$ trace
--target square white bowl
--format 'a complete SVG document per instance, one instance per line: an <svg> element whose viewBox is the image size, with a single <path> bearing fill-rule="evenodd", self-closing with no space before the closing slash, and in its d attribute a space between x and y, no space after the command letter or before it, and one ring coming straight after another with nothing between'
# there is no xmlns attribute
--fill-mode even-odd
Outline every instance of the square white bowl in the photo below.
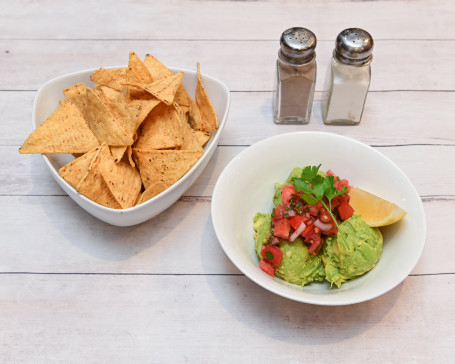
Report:
<svg viewBox="0 0 455 364"><path fill-rule="evenodd" d="M48 154L43 157L53 177L65 192L81 207L89 213L103 221L116 226L130 226L138 224L156 216L177 201L192 185L207 165L218 145L218 141L226 123L230 104L230 92L224 83L208 75L201 74L206 91L213 105L218 117L219 127L204 148L204 154L200 159L182 178L169 188L155 197L139 205L126 209L111 209L98 204L80 194L58 174L58 170L74 158L70 155L64 154ZM64 98L63 90L82 81L87 86L93 87L94 83L89 78L95 69L89 69L54 78L43 85L38 91L35 99L33 111L33 129L37 128L44 121L58 108L59 101ZM169 68L174 72L184 72L183 85L190 95L194 98L197 82L197 71L178 68Z"/></svg>
<svg viewBox="0 0 455 364"><path fill-rule="evenodd" d="M218 239L226 254L238 269L259 285L279 295L301 302L323 305L346 305L369 300L387 292L403 281L417 264L424 246L426 235L425 215L420 197L412 183L396 164L373 148L356 140L331 133L317 132L295 132L275 136L256 143L239 154L224 168L213 190L211 211L213 225ZM328 282L321 283L317 282L302 287L286 282L278 277L271 277L261 270L255 251L253 223L252 219L257 212L270 213L273 206L272 199L275 189L275 182L283 183L293 168L320 164L323 171L330 169L342 178L347 178L351 185L359 187L397 204L407 211L405 218L399 222L381 229L384 239L383 253L378 263L372 270L361 277L344 283L340 288L330 288Z"/></svg>

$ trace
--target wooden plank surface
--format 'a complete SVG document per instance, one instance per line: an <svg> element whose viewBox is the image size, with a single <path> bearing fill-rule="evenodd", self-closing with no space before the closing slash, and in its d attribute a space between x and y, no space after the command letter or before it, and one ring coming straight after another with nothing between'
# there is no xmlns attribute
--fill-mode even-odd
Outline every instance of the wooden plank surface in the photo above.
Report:
<svg viewBox="0 0 455 364"><path fill-rule="evenodd" d="M133 50L143 58L149 52L166 65L195 70L197 61L201 63L201 71L223 80L231 91L273 91L275 64L281 31L276 32L278 39L243 41L181 40L168 42L160 40L137 41L64 40L0 40L0 46L5 50L0 56L4 71L0 76L0 90L35 90L52 78L76 71L101 67L126 65L128 61L128 53ZM395 40L376 40L372 70L371 91L417 90L422 91L446 91L455 89L455 77L452 71L451 62L455 57L455 49L454 42L450 40L417 40L413 41ZM317 46L318 77L316 83L316 91L322 91L326 72L334 46L334 40L320 40ZM435 61L436 65L428 64L429 57Z"/></svg>
<svg viewBox="0 0 455 364"><path fill-rule="evenodd" d="M444 363L453 353L453 327L450 320L455 314L454 306L445 304L451 296L449 290L455 283L454 275L411 277L392 291L372 301L350 306L329 307L308 305L284 299L261 288L243 276L198 275L194 276L180 275L167 276L147 275L133 276L113 275L0 275L0 300L4 314L0 318L3 334L0 343L0 354L4 362L29 362L31 357L36 362L136 362L171 363L199 362L206 363L259 363L272 360L285 363L315 362L320 363L381 363L386 362L425 363L430 356L433 362ZM437 333L437 340L427 335Z"/></svg>
<svg viewBox="0 0 455 364"><path fill-rule="evenodd" d="M455 121L455 74L452 67L455 56L455 2L451 1L224 1L81 1L72 3L49 0L34 2L20 0L3 3L0 12L0 212L0 363L125 363L265 363L447 363L454 360L455 322L455 270L452 225L455 218ZM211 194L219 174L232 158L254 143L273 135L300 130L333 132L365 142L395 162L413 182L422 199L427 221L426 244L421 258L409 277L395 289L373 300L351 306L329 307L301 304L270 293L246 278L228 259L217 241L210 217ZM102 223L78 207L55 183L40 155L19 155L18 149L31 130L32 108L37 89L51 78L83 69L125 64L132 49L142 56L150 52L167 65L193 69L201 61L202 71L222 80L231 91L231 105L228 122L219 142L219 147L202 175L177 203L154 219L137 226L121 228ZM338 31L353 25L367 29L375 39L372 82L361 124L356 127L324 126L320 109L326 70ZM293 25L307 26L317 34L318 74L311 124L303 126L275 125L271 119L275 62L280 32Z"/></svg>
<svg viewBox="0 0 455 364"><path fill-rule="evenodd" d="M451 0L443 0L428 2L423 0L411 1L394 1L392 6L389 1L344 1L330 0L322 2L293 0L284 2L279 0L259 1L188 1L183 4L178 0L169 0L165 2L129 0L115 1L104 0L92 1L80 1L77 5L70 8L63 2L48 0L30 4L27 0L20 0L13 2L8 2L2 7L1 39L93 39L108 40L121 38L130 40L143 39L178 40L185 39L208 40L206 39L229 40L273 39L288 27L300 24L314 30L320 39L331 40L335 38L339 31L353 25L367 29L378 39L448 39L453 40L455 25L453 21L454 12Z"/></svg>

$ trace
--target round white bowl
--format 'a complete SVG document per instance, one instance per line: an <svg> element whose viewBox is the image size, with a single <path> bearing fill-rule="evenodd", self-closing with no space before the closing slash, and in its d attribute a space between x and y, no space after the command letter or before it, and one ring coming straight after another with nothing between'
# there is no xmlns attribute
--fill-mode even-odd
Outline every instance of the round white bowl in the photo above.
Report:
<svg viewBox="0 0 455 364"><path fill-rule="evenodd" d="M420 197L410 180L395 163L368 145L350 138L330 133L318 132L295 132L275 136L254 144L236 156L226 167L221 174L214 188L211 211L213 224L217 237L226 254L238 269L256 283L270 291L293 300L312 304L327 305L346 305L365 301L379 296L391 290L404 280L416 265L421 255L426 237L426 228L425 215ZM276 277L270 277L259 268L259 263L255 253L253 234L253 218L257 212L270 212L273 206L272 199L276 182L283 183L293 168L320 164L323 171L330 169L342 178L348 179L351 185L357 186L397 204L408 212L402 221L381 229L384 237L383 253L376 267L362 277L346 282L339 288L331 288L327 282L310 284L303 287L291 284Z"/></svg>
<svg viewBox="0 0 455 364"><path fill-rule="evenodd" d="M42 155L53 177L65 192L81 207L89 213L103 221L116 226L129 226L141 223L157 215L169 207L181 197L191 186L199 176L208 163L216 148L227 119L230 102L230 93L225 84L218 80L207 75L201 74L206 91L210 98L218 117L219 127L204 148L205 152L201 159L176 183L159 195L137 206L126 209L111 209L98 204L80 194L58 174L58 170L74 158L70 155L62 154L54 154ZM63 90L80 82L84 82L86 86L94 87L94 83L89 78L95 69L89 69L55 78L49 81L38 90L34 103L33 114L33 128L37 127L57 109L59 101L63 98ZM174 72L184 72L183 85L190 95L194 95L197 83L197 72L191 70L176 68L169 68Z"/></svg>

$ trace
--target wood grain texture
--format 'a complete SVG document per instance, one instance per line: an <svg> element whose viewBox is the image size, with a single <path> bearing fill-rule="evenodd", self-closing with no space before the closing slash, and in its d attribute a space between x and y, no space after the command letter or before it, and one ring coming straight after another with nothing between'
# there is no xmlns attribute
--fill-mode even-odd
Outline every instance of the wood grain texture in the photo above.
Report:
<svg viewBox="0 0 455 364"><path fill-rule="evenodd" d="M8 50L0 54L0 60L4 71L0 76L0 90L35 90L52 78L73 72L110 66L125 66L128 62L128 53L133 49L142 59L149 52L166 65L195 70L197 62L201 62L201 72L223 80L231 91L273 91L275 64L282 29L276 33L278 39L268 40L234 41L208 40L177 40L173 41L153 40L142 41L134 40L113 40L109 41L95 40L0 40L0 49ZM379 40L375 41L374 58L372 62L372 79L370 91L418 90L446 91L455 89L455 77L452 72L451 62L455 57L454 40L416 40L412 41L400 40ZM334 41L318 41L317 50L318 75L316 82L316 91L322 91L328 66L334 46ZM39 64L39 73L35 70Z"/></svg>
<svg viewBox="0 0 455 364"><path fill-rule="evenodd" d="M277 1L189 1L100 0L72 2L19 0L2 4L0 15L0 248L0 363L266 363L449 363L455 355L455 306L455 269L452 225L455 218L455 121L455 74L452 67L455 56L455 4L452 0L430 1ZM420 260L406 280L393 290L373 300L351 306L329 307L308 305L291 301L270 293L249 280L228 259L217 240L210 217L211 194L218 177L230 160L254 143L277 134L302 130L323 131L349 136L370 145L396 163L412 181L422 199L427 221L426 245ZM149 52L167 65L193 69L201 62L201 71L224 81L232 93L229 118L212 160L196 182L177 203L153 219L134 227L120 228L103 223L79 208L55 183L40 155L19 155L18 149L32 129L33 100L39 87L54 77L85 69L127 64L129 51L135 51L142 57ZM368 30L375 39L372 82L361 124L355 127L324 126L320 109L326 72L338 31L354 25ZM311 123L305 126L275 125L272 120L274 69L281 31L300 24L316 32L318 73Z"/></svg>
<svg viewBox="0 0 455 364"><path fill-rule="evenodd" d="M442 363L452 356L453 331L449 321L455 314L453 305L447 306L443 303L452 297L450 289L455 283L455 278L451 275L411 277L392 291L372 301L350 306L329 307L308 305L291 301L275 295L258 286L243 276L104 276L82 275L0 275L0 310L9 314L0 316L2 335L0 343L0 356L7 362L46 362L50 361L91 362L135 362L174 363L178 362L231 363L233 359L246 363L264 362L274 358L279 362L337 362L341 363L364 362L425 362L430 355L433 362ZM437 340L428 340L428 333L437 329Z"/></svg>
<svg viewBox="0 0 455 364"><path fill-rule="evenodd" d="M182 39L209 40L235 40L276 39L277 35L289 27L302 24L315 32L321 40L333 40L339 31L353 25L367 29L378 39L453 39L455 28L453 21L453 5L450 0L443 0L429 3L423 0L413 1L394 1L392 7L389 1L344 1L330 0L322 2L289 0L249 1L185 1L173 0L165 2L130 0L114 1L104 0L79 2L77 6L68 7L66 3L47 0L36 3L22 0L7 3L2 7L3 20L0 26L1 39L93 39L108 40L121 38L131 40L143 39L178 40Z"/></svg>

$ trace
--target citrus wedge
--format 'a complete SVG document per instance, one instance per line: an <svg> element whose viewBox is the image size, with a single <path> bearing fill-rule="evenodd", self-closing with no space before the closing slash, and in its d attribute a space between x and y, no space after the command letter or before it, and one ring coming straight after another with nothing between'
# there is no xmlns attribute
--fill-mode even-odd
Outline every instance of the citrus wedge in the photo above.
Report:
<svg viewBox="0 0 455 364"><path fill-rule="evenodd" d="M350 199L349 203L353 208L355 214L361 215L363 220L371 227L379 227L389 225L402 219L407 213L407 212L397 205L381 198L373 194L363 190L357 187L353 187L349 193Z"/></svg>

